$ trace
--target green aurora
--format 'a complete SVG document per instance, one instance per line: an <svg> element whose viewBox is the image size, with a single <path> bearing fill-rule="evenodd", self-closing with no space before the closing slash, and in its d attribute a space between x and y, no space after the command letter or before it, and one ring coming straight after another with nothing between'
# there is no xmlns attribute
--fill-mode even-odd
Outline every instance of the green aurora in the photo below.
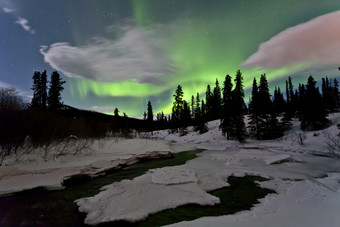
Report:
<svg viewBox="0 0 340 227"><path fill-rule="evenodd" d="M146 107L146 102L150 99L154 107L154 113L162 111L170 114L172 101L172 95L177 85L182 85L185 95L185 99L190 100L191 96L199 92L203 99L207 84L214 86L215 79L219 80L221 87L226 74L234 76L237 70L241 69L244 79L245 90L249 89L254 77L258 78L262 73L266 73L271 87L279 86L284 90L284 80L291 75L294 83L304 82L308 75L301 75L297 74L306 66L299 63L278 68L263 70L256 68L252 69L241 67L240 64L256 51L261 43L266 41L285 29L307 21L316 17L339 9L340 3L328 3L323 6L316 6L319 1L253 1L248 0L240 1L199 1L187 0L171 4L167 1L133 0L131 4L134 26L156 31L165 44L161 49L162 54L170 61L173 68L172 72L165 72L162 76L162 84L141 83L134 79L129 79L125 81L111 82L103 82L87 79L69 79L64 98L67 103L84 106L91 103L100 103L104 106L118 107L121 111L135 117L141 116ZM95 100L103 99L110 100L110 96L115 101L104 103ZM315 75L316 80L325 75Z"/></svg>

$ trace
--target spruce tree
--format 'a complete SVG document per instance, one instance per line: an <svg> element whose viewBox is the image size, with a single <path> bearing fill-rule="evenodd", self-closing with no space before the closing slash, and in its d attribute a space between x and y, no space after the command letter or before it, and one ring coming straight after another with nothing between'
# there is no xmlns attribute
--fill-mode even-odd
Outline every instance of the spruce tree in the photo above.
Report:
<svg viewBox="0 0 340 227"><path fill-rule="evenodd" d="M182 111L183 113L183 107L184 103L183 98L184 93L181 86L179 85L178 85L174 95L173 96L175 100L173 103L172 112L172 122L174 127L178 127L181 121Z"/></svg>
<svg viewBox="0 0 340 227"><path fill-rule="evenodd" d="M47 74L46 69L41 75L40 84L39 88L41 95L41 109L45 110L47 107Z"/></svg>
<svg viewBox="0 0 340 227"><path fill-rule="evenodd" d="M213 91L212 104L212 120L214 120L219 119L221 115L220 116L221 110L221 90L219 84L218 79L216 79L215 86Z"/></svg>
<svg viewBox="0 0 340 227"><path fill-rule="evenodd" d="M304 98L306 93L306 89L304 84L299 84L298 88L297 97L297 109L296 107L297 112L297 116L301 122L302 119L302 113L304 102ZM283 117L287 118L286 116Z"/></svg>
<svg viewBox="0 0 340 227"><path fill-rule="evenodd" d="M164 115L164 112L162 110L161 115L161 121L164 121L166 119Z"/></svg>
<svg viewBox="0 0 340 227"><path fill-rule="evenodd" d="M260 79L258 90L258 100L257 98L258 110L259 128L259 132L258 134L260 139L272 139L277 138L283 135L284 128L283 128L281 123L279 123L277 119L277 115L273 108L273 104L271 100L271 96L269 90L268 82L264 73ZM289 89L289 97L295 97ZM289 79L288 84L290 89L293 87L289 85L292 82ZM276 90L276 96L279 96L278 90Z"/></svg>
<svg viewBox="0 0 340 227"><path fill-rule="evenodd" d="M226 75L223 86L223 92L222 105L221 122L219 127L222 131L222 134L227 136L228 141L229 140L232 129L232 97L233 93L232 92L232 88L233 86L231 77L228 75Z"/></svg>
<svg viewBox="0 0 340 227"><path fill-rule="evenodd" d="M294 93L293 89L292 78L290 77L289 76L287 81L286 79L286 99L285 112L284 116L287 121L290 121L295 115L295 113L299 107L298 102L298 98Z"/></svg>
<svg viewBox="0 0 340 227"><path fill-rule="evenodd" d="M119 112L120 112L117 107L116 109L115 107L114 111L114 115L115 117L119 117Z"/></svg>
<svg viewBox="0 0 340 227"><path fill-rule="evenodd" d="M148 101L147 106L147 119L149 123L152 123L153 121L153 111L151 101Z"/></svg>
<svg viewBox="0 0 340 227"><path fill-rule="evenodd" d="M195 99L194 95L192 95L191 100L191 115L193 119L195 115Z"/></svg>
<svg viewBox="0 0 340 227"><path fill-rule="evenodd" d="M291 101L289 89L288 81L287 80L285 81L286 87L286 101L289 106L291 103Z"/></svg>
<svg viewBox="0 0 340 227"><path fill-rule="evenodd" d="M55 109L61 106L62 102L61 103L62 98L61 97L61 93L64 89L63 84L66 82L62 80L58 72L56 71L54 71L51 75L50 87L48 93L48 99L47 97L48 105L49 109Z"/></svg>
<svg viewBox="0 0 340 227"><path fill-rule="evenodd" d="M329 112L333 112L337 109L339 108L339 101L338 92L339 94L338 87L338 82L335 78L334 82L331 78L330 81L326 75L326 78L322 78L322 99L325 109Z"/></svg>
<svg viewBox="0 0 340 227"><path fill-rule="evenodd" d="M201 120L202 122L206 122L208 121L207 116L207 110L206 105L203 99L201 101Z"/></svg>
<svg viewBox="0 0 340 227"><path fill-rule="evenodd" d="M33 90L33 97L31 103L31 105L32 107L41 108L41 95L40 91L41 77L41 73L39 71L35 71L32 78L33 81L33 85L31 89Z"/></svg>
<svg viewBox="0 0 340 227"><path fill-rule="evenodd" d="M249 125L250 133L256 137L258 139L260 138L259 119L259 112L258 107L259 109L258 102L258 88L256 78L254 78L252 86L251 99L249 105L249 113L250 111L249 119Z"/></svg>
<svg viewBox="0 0 340 227"><path fill-rule="evenodd" d="M212 118L212 100L213 94L212 94L210 85L207 85L206 94L205 111L206 111L205 113L206 117L206 121L210 121Z"/></svg>
<svg viewBox="0 0 340 227"><path fill-rule="evenodd" d="M236 138L238 141L243 142L245 141L246 129L245 131L244 112L244 97L243 82L243 78L241 73L238 69L234 82L235 82L235 87L233 91L232 102L232 124L231 137Z"/></svg>
<svg viewBox="0 0 340 227"><path fill-rule="evenodd" d="M261 74L258 90L257 106L258 114L258 136L259 134L261 139L266 139L270 133L269 128L269 120L271 119L272 109L272 105L269 90L268 83L265 74L263 74L262 76Z"/></svg>
<svg viewBox="0 0 340 227"><path fill-rule="evenodd" d="M260 78L260 80L258 90L258 107L259 115L263 115L270 114L272 111L272 105L269 90L267 79L265 74L262 74Z"/></svg>
<svg viewBox="0 0 340 227"><path fill-rule="evenodd" d="M200 101L200 97L198 91L196 97L195 109L194 114L195 112L195 123L198 124L200 123L201 119L201 114Z"/></svg>
<svg viewBox="0 0 340 227"><path fill-rule="evenodd" d="M327 126L329 122L326 117L327 115L322 102L322 98L318 88L316 86L316 82L312 76L311 75L308 79L306 86L306 92L304 96L304 100L302 108L302 115L301 128L304 130L318 130L322 129Z"/></svg>
<svg viewBox="0 0 340 227"><path fill-rule="evenodd" d="M292 79L289 75L288 79L289 93L289 95L291 100L292 110L295 111L296 107L296 97L295 97L293 89L294 87L292 83Z"/></svg>
<svg viewBox="0 0 340 227"><path fill-rule="evenodd" d="M281 114L285 109L286 104L284 99L283 94L280 89L280 87L275 87L273 99L273 111L277 114Z"/></svg>
<svg viewBox="0 0 340 227"><path fill-rule="evenodd" d="M188 126L191 122L191 117L189 104L184 99L183 104L183 109L181 113L181 118L183 127L184 126Z"/></svg>

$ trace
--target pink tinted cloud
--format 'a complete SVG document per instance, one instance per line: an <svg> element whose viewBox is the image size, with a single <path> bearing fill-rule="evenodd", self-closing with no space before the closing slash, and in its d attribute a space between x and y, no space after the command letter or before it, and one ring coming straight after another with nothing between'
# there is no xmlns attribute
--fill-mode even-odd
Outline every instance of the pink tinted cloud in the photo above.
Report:
<svg viewBox="0 0 340 227"><path fill-rule="evenodd" d="M340 11L336 11L313 19L305 23L286 29L260 45L258 51L252 55L244 62L240 65L250 67L259 67L263 69L273 69L298 64L306 64L309 68L313 68L317 69L326 67L331 65L340 64Z"/></svg>

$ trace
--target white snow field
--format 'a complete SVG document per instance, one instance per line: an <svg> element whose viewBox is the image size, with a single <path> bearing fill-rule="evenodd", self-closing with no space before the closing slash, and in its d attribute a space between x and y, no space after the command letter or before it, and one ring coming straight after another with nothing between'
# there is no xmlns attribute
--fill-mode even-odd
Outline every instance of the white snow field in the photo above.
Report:
<svg viewBox="0 0 340 227"><path fill-rule="evenodd" d="M327 146L327 140L322 131L316 132L304 132L299 130L298 122L295 122L293 128L282 138L276 140L264 141L248 140L244 145L234 141L227 141L218 129L219 121L208 122L209 132L200 135L189 127L187 135L181 137L177 134L169 134L167 130L154 132L154 136L165 140L174 141L177 146L193 146L207 150L198 154L198 158L189 161L184 165L151 170L147 173L134 179L117 182L102 188L102 192L92 197L76 200L80 211L88 213L85 223L90 224L119 220L124 220L133 222L145 219L150 214L188 203L205 204L210 205L220 202L217 198L205 192L228 186L227 177L234 176L256 175L268 178L269 181L261 182L260 186L275 190L278 194L271 194L262 199L249 211L244 211L231 215L216 217L204 217L191 221L176 223L171 226L302 226L321 226L336 227L340 226L340 160L333 157ZM329 116L335 125L325 130L334 135L338 133L336 125L339 121L339 113Z"/></svg>
<svg viewBox="0 0 340 227"><path fill-rule="evenodd" d="M150 214L189 203L191 204L212 205L219 203L219 199L206 192L228 186L227 177L232 176L258 175L270 179L259 184L263 187L275 190L278 194L271 194L262 199L251 210L239 212L235 214L217 217L204 217L191 221L176 223L172 226L314 226L340 227L340 162L328 148L325 130L330 135L334 136L340 132L336 125L340 122L340 113L328 116L334 125L327 129L315 132L304 132L299 129L299 123L295 122L292 129L286 133L284 137L274 140L263 141L249 140L243 144L233 141L227 141L218 129L219 121L213 121L208 123L209 132L201 135L193 131L189 126L187 135L181 137L177 134L169 134L167 130L153 132L153 136L162 140L145 140L137 139L123 140L118 142L110 141L100 148L94 144L92 152L78 156L62 156L55 160L46 161L31 156L22 159L21 163L13 163L10 159L6 161L5 166L0 167L0 193L4 194L40 186L55 188L60 187L62 180L72 175L81 173L96 174L102 170L116 166L120 163L132 163L141 155L147 156L155 153L168 151L175 152L198 148L207 149L194 159L181 166L167 167L150 170L145 174L131 180L125 180L108 185L102 188L101 192L94 196L80 199L76 201L80 211L87 213L85 223L94 225L99 223L118 220L124 220L133 222L145 219Z"/></svg>
<svg viewBox="0 0 340 227"><path fill-rule="evenodd" d="M119 168L123 165L136 163L140 158L147 157L156 157L160 155L166 155L170 152L175 152L182 151L180 147L171 147L168 141L160 140L138 139L110 139L105 142L101 141L95 141L90 147L90 152L83 153L76 155L64 155L54 159L48 156L47 161L43 158L40 150L32 152L28 155L24 155L19 162L15 162L15 156L6 159L0 169L0 195L4 195L24 190L40 187L44 187L48 189L63 189L62 182L71 176L79 174L85 174L93 176L108 169ZM191 149L187 146L182 149Z"/></svg>

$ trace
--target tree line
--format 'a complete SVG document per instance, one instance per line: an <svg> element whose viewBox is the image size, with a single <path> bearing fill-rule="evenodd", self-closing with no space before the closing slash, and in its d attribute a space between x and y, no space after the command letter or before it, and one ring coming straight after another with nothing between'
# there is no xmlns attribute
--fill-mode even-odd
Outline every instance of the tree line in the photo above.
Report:
<svg viewBox="0 0 340 227"><path fill-rule="evenodd" d="M144 119L157 128L170 128L174 131L184 133L187 126L193 125L195 130L203 133L207 131L206 122L214 120L220 119L220 129L227 139L235 139L242 142L248 137L252 137L258 139L274 139L282 136L284 132L291 127L291 121L294 117L299 120L301 129L306 130L317 130L322 129L328 126L330 122L327 118L328 113L338 111L339 107L339 85L337 80L328 79L328 77L322 78L322 93L320 93L313 76L309 76L306 84L299 84L297 89L294 89L291 76L286 80L285 95L280 87L275 87L274 91L272 95L270 93L267 79L265 74L261 74L259 82L254 77L248 105L244 102L244 89L242 72L237 70L234 81L230 75L226 75L222 89L217 78L213 90L210 85L207 85L204 99L200 99L200 94L192 95L190 104L183 98L184 94L182 87L178 85L172 98L174 98L171 115L165 116L163 112L157 114L155 122L150 100L147 105L147 112L144 112ZM245 118L246 114L248 123L246 128Z"/></svg>
<svg viewBox="0 0 340 227"><path fill-rule="evenodd" d="M33 96L30 103L26 103L17 91L13 88L0 88L0 164L5 157L11 154L17 154L18 150L30 151L26 146L43 148L45 151L52 143L62 143L69 140L69 138L84 140L99 138L103 138L107 136L119 136L126 137L131 136L132 132L137 132L149 130L147 123L141 120L129 118L123 113L124 117L119 116L119 111L116 107L114 116L112 116L92 111L82 110L69 106L63 104L61 94L64 89L65 80L64 82L57 71L52 72L48 81L46 69L44 72L34 71L32 78L32 86Z"/></svg>
<svg viewBox="0 0 340 227"><path fill-rule="evenodd" d="M165 115L162 111L154 116L152 105L150 100L147 104L147 109L144 113L144 121L128 118L125 112L122 118L117 107L114 112L114 117L94 113L90 111L82 111L63 105L61 95L64 83L58 72L53 72L48 82L46 71L40 72L36 71L33 75L33 97L30 104L26 105L15 89L0 89L0 140L1 154L7 154L21 146L28 137L37 146L47 144L54 140L66 138L70 135L86 138L105 137L110 132L129 134L132 128L141 131L149 131L159 129L169 129L173 132L179 132L184 136L187 126L194 125L194 130L203 133L208 130L207 125L208 121L220 119L220 128L222 133L228 139L233 139L243 142L248 137L259 139L271 139L281 137L285 130L289 129L293 118L300 120L302 130L318 130L328 126L327 114L339 110L339 85L337 79L322 78L320 92L313 77L309 76L306 84L299 84L297 88L293 88L292 77L288 77L284 92L280 87L276 87L271 95L269 91L268 81L265 74L261 75L258 82L254 77L248 104L244 102L244 89L242 72L238 70L234 78L227 74L221 87L217 78L214 87L208 85L204 94L197 93L191 96L191 102L184 100L184 92L180 84L178 85L173 95L172 111L170 115Z"/></svg>

